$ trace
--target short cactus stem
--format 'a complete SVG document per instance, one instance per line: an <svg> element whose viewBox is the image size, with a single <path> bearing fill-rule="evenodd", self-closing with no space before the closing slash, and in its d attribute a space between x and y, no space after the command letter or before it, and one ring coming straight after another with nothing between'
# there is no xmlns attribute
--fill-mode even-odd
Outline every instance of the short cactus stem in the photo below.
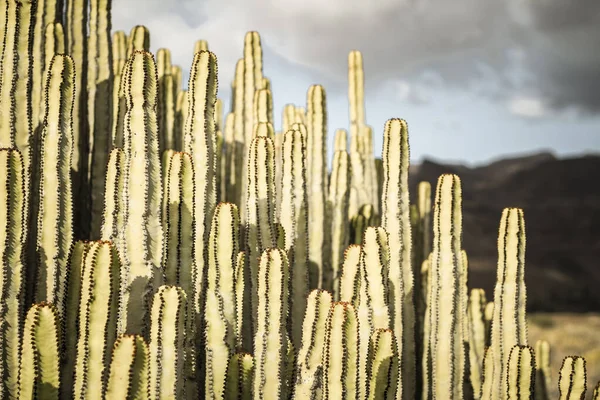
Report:
<svg viewBox="0 0 600 400"><path fill-rule="evenodd" d="M529 400L534 398L535 374L535 362L534 349L528 346L520 346L516 345L510 350L507 368L507 398L511 400Z"/></svg>
<svg viewBox="0 0 600 400"><path fill-rule="evenodd" d="M116 340L112 351L112 355L105 399L108 400L120 400L125 398L133 400L144 400L149 398L148 388L149 378L149 350L147 345L141 336L133 335L123 335Z"/></svg>
<svg viewBox="0 0 600 400"><path fill-rule="evenodd" d="M480 391L481 389L483 370L483 361L486 345L486 336L484 312L485 312L486 300L484 289L472 289L468 300L467 315L468 338L469 344L469 359L470 379L471 385L474 391L474 395L477 400L481 395Z"/></svg>
<svg viewBox="0 0 600 400"><path fill-rule="evenodd" d="M549 392L551 379L550 372L550 346L548 342L544 340L538 340L535 345L536 363L535 393L535 400L549 400Z"/></svg>
<svg viewBox="0 0 600 400"><path fill-rule="evenodd" d="M226 390L224 398L226 400L252 400L252 384L254 376L254 360L253 356L247 353L236 353L231 357L227 371L227 379Z"/></svg>
<svg viewBox="0 0 600 400"><path fill-rule="evenodd" d="M586 366L586 362L584 358L577 356L569 356L564 359L560 370L559 383L559 400L583 400L585 397L587 381Z"/></svg>
<svg viewBox="0 0 600 400"><path fill-rule="evenodd" d="M139 51L150 52L150 33L147 27L141 25L137 25L131 29L130 33L128 37L127 50L127 58L131 57L135 51Z"/></svg>
<svg viewBox="0 0 600 400"><path fill-rule="evenodd" d="M398 377L398 358L396 342L393 332L389 329L377 329L371 335L368 359L368 400L396 400L396 388Z"/></svg>
<svg viewBox="0 0 600 400"><path fill-rule="evenodd" d="M354 244L347 247L344 253L344 257L341 270L340 285L339 301L346 302L351 302L357 306L359 304L356 301L359 295L360 282L361 278L361 268L362 246Z"/></svg>

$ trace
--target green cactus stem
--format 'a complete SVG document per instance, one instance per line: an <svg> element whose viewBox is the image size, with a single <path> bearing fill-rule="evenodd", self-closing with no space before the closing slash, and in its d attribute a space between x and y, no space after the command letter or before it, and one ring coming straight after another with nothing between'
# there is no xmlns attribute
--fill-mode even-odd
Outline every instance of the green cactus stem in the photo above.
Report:
<svg viewBox="0 0 600 400"><path fill-rule="evenodd" d="M109 376L105 398L107 400L119 400L123 399L140 400L145 400L149 398L148 388L149 378L149 350L147 345L141 336L133 335L122 335L116 341L113 348L112 353Z"/></svg>
<svg viewBox="0 0 600 400"><path fill-rule="evenodd" d="M249 353L236 353L231 357L227 371L227 379L226 390L224 398L226 400L252 400L252 385L254 373L254 358Z"/></svg>

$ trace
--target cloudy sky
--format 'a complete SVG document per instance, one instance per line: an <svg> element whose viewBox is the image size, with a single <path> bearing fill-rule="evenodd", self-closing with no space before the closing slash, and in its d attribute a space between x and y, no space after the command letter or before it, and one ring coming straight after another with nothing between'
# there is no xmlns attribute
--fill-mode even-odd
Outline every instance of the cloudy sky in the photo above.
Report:
<svg viewBox="0 0 600 400"><path fill-rule="evenodd" d="M508 155L516 155L549 149L561 157L600 152L600 2L595 0L204 0L113 0L113 29L129 31L134 25L143 24L151 30L151 51L165 46L172 50L173 62L189 70L195 39L206 39L219 61L219 97L229 104L235 62L242 56L244 34L254 29L261 34L264 60L264 75L271 79L276 113L276 130L280 126L283 107L286 103L305 104L307 88L312 84L321 83L327 91L330 140L336 128L346 128L348 123L347 78L347 55L350 50L361 50L364 59L366 96L366 121L375 129L375 153L381 154L383 125L389 117L405 118L409 125L411 157L415 162L427 157L445 161L479 164Z"/></svg>

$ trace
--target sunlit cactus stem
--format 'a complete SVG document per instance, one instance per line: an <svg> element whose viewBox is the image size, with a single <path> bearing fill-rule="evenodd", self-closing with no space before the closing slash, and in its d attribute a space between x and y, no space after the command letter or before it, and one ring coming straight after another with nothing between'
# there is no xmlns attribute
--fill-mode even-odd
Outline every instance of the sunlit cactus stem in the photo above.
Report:
<svg viewBox="0 0 600 400"><path fill-rule="evenodd" d="M0 344L0 398L18 398L18 388L17 384L19 364L24 299L25 267L24 251L27 231L24 198L26 180L24 174L24 164L20 151L13 149L0 149L0 205L0 238L0 295Z"/></svg>
<svg viewBox="0 0 600 400"><path fill-rule="evenodd" d="M141 25L137 25L131 29L130 33L128 37L127 50L127 58L131 57L135 51L150 51L150 33L147 27Z"/></svg>
<svg viewBox="0 0 600 400"><path fill-rule="evenodd" d="M75 74L73 61L69 56L56 55L50 64L45 94L45 114L42 126L39 176L38 203L35 211L36 219L36 241L37 281L36 298L37 302L46 301L55 303L60 315L62 311L66 287L65 284L68 260L73 238L73 206L71 176L71 160L73 148L72 116L75 86Z"/></svg>
<svg viewBox="0 0 600 400"><path fill-rule="evenodd" d="M395 400L396 396L396 387L398 379L397 353L396 340L391 330L387 329L377 329L371 335L368 359L368 400Z"/></svg>
<svg viewBox="0 0 600 400"><path fill-rule="evenodd" d="M134 400L145 400L149 398L148 388L149 378L149 350L147 345L141 336L133 335L123 335L117 339L112 350L110 369L105 398L107 400L120 400L124 398Z"/></svg>
<svg viewBox="0 0 600 400"><path fill-rule="evenodd" d="M60 375L59 367L60 359L60 318L56 309L51 303L37 303L32 306L26 315L22 344L22 352L19 370L19 392L18 399L29 400L38 399L42 400L59 399Z"/></svg>
<svg viewBox="0 0 600 400"><path fill-rule="evenodd" d="M535 360L534 349L528 346L522 346L516 345L510 350L507 366L507 382L505 390L507 394L507 398L511 400L530 400L534 398L535 374Z"/></svg>
<svg viewBox="0 0 600 400"><path fill-rule="evenodd" d="M227 371L227 379L226 390L224 398L226 400L252 400L252 386L254 371L254 361L253 356L247 353L236 353L231 357Z"/></svg>
<svg viewBox="0 0 600 400"><path fill-rule="evenodd" d="M163 48L158 50L157 55L158 85L158 111L159 133L159 150L161 153L166 150L175 148L175 134L174 130L175 118L175 106L176 98L174 78L172 74L171 55L169 50Z"/></svg>
<svg viewBox="0 0 600 400"><path fill-rule="evenodd" d="M544 340L538 340L535 345L536 363L535 392L535 400L549 400L549 394L551 378L550 371L550 346L548 342Z"/></svg>
<svg viewBox="0 0 600 400"><path fill-rule="evenodd" d="M559 400L583 400L585 397L587 381L586 368L586 362L584 358L577 356L569 356L564 359L560 370L559 383Z"/></svg>
<svg viewBox="0 0 600 400"><path fill-rule="evenodd" d="M343 260L344 251L348 244L349 236L347 232L348 214L348 205L350 190L350 181L351 171L350 162L348 154L345 150L339 150L334 153L333 163L333 167L330 179L328 201L328 210L331 220L331 264L333 284L333 292L336 299L340 299L340 270Z"/></svg>
<svg viewBox="0 0 600 400"><path fill-rule="evenodd" d="M485 293L482 289L472 289L468 300L467 315L467 321L469 348L469 360L470 382L474 391L474 395L476 399L480 398L481 394L480 392L481 388L483 372L483 361L486 345L486 336L484 312L487 303Z"/></svg>

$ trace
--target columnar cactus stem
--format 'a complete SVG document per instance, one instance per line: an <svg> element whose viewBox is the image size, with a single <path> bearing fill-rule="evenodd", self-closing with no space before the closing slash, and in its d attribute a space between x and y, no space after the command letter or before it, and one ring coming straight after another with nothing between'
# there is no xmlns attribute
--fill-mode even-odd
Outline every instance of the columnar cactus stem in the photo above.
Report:
<svg viewBox="0 0 600 400"><path fill-rule="evenodd" d="M406 122L400 119L391 119L386 122L384 133L383 160L384 179L382 201L382 227L389 233L390 261L388 278L390 282L389 300L390 314L392 319L391 326L398 341L399 366L400 372L398 388L398 392L402 399L415 399L415 372L416 368L415 335L414 279L411 264L411 229L409 215L409 197L408 180L409 158L408 129Z"/></svg>
<svg viewBox="0 0 600 400"><path fill-rule="evenodd" d="M309 203L309 230L312 234L309 243L309 260L318 271L317 282L310 281L310 288L318 287L331 291L333 282L329 282L329 286L323 285L327 283L324 273L328 267L326 243L328 243L328 230L326 218L326 200L328 183L326 154L327 156L327 129L326 98L324 88L319 85L314 85L309 88L307 99L307 153L309 158L307 162L308 168L307 174Z"/></svg>
<svg viewBox="0 0 600 400"><path fill-rule="evenodd" d="M229 360L235 351L236 341L236 306L235 273L238 254L239 230L240 223L237 206L231 203L220 203L216 208L210 233L207 276L206 304L204 314L206 328L205 332L206 344L206 365L205 398L210 399L216 399L223 398L226 389L225 380L227 373L227 363L223 360Z"/></svg>
<svg viewBox="0 0 600 400"><path fill-rule="evenodd" d="M584 358L577 356L569 356L564 359L560 370L559 385L559 400L583 400L585 397L587 381L586 368L586 362Z"/></svg>
<svg viewBox="0 0 600 400"><path fill-rule="evenodd" d="M548 394L551 380L550 373L550 346L548 342L544 340L538 340L535 347L536 359L536 368L535 391L535 400L549 400Z"/></svg>
<svg viewBox="0 0 600 400"><path fill-rule="evenodd" d="M254 124L261 123L269 123L273 124L273 102L272 95L270 89L257 89L255 93L254 100L254 114L253 118Z"/></svg>
<svg viewBox="0 0 600 400"><path fill-rule="evenodd" d="M197 40L194 45L194 54L195 54L201 51L209 51L208 42L205 40L199 39L201 40Z"/></svg>
<svg viewBox="0 0 600 400"><path fill-rule="evenodd" d="M176 104L176 114L175 129L176 133L174 146L176 151L181 151L184 147L184 134L185 124L187 120L189 108L188 92L187 90L183 90L178 93Z"/></svg>
<svg viewBox="0 0 600 400"><path fill-rule="evenodd" d="M246 178L244 175L244 160L248 151L244 133L244 96L245 72L245 66L244 59L239 59L236 64L234 84L234 95L232 100L234 116L234 144L231 149L231 157L229 167L232 173L231 184L231 198L228 197L228 201L236 202L243 208L242 197L245 190L242 186L245 182ZM245 210L242 208L241 213L242 221L245 221Z"/></svg>
<svg viewBox="0 0 600 400"><path fill-rule="evenodd" d="M24 253L27 228L24 199L26 180L24 172L24 163L20 151L12 149L0 149L0 205L0 238L0 289L0 338L0 398L18 398L18 376L24 295L25 272L24 267Z"/></svg>
<svg viewBox="0 0 600 400"><path fill-rule="evenodd" d="M527 345L527 329L525 316L526 300L526 289L524 281L525 243L525 225L522 209L508 208L503 210L500 226L498 242L498 259L497 280L494 292L494 313L492 325L491 345L494 349L494 370L496 371L492 385L497 392L492 400L507 398L502 389L502 382L506 382L506 366L510 349L516 345Z"/></svg>
<svg viewBox="0 0 600 400"><path fill-rule="evenodd" d="M516 345L510 350L507 366L507 385L506 389L507 395L507 399L514 400L530 400L534 398L535 374L535 362L534 349L528 346L522 346Z"/></svg>
<svg viewBox="0 0 600 400"><path fill-rule="evenodd" d="M251 291L252 305L251 321L255 332L258 313L258 264L260 256L264 250L276 247L276 233L274 217L274 150L272 140L263 136L258 136L253 139L250 148L248 164L248 192L246 219L246 248L250 268L246 277Z"/></svg>
<svg viewBox="0 0 600 400"><path fill-rule="evenodd" d="M74 61L68 56L56 55L50 64L44 102L46 106L41 138L40 173L38 204L36 212L37 219L36 230L37 284L36 297L37 301L46 301L54 303L61 314L66 289L65 284L68 258L72 243L73 232L72 213L71 160L73 144L73 136L72 132L73 120L72 115L75 85Z"/></svg>
<svg viewBox="0 0 600 400"><path fill-rule="evenodd" d="M247 265L245 251L241 251L237 254L235 269L235 288L236 310L236 324L235 328L236 338L236 349L251 348L252 338L252 325L249 320L244 318L249 315L251 295L249 290L246 287L246 275Z"/></svg>
<svg viewBox="0 0 600 400"><path fill-rule="evenodd" d="M30 50L32 43L32 31L34 26L36 2L29 0L8 0L6 16L5 41L2 63L2 74L0 100L0 109L2 113L0 117L0 147L7 147L19 149L23 157L25 176L29 178L32 153L30 151L32 132L32 119L31 92L32 78L31 74L32 56ZM25 191L25 204L28 212L28 191Z"/></svg>
<svg viewBox="0 0 600 400"><path fill-rule="evenodd" d="M118 83L117 76L120 76L127 60L127 34L123 31L119 30L114 32L112 36L112 50L113 62L112 67L113 75Z"/></svg>
<svg viewBox="0 0 600 400"><path fill-rule="evenodd" d="M162 193L156 113L157 84L156 69L153 56L149 53L135 51L128 65L128 84L126 88L127 110L125 122L124 148L126 159L124 193L124 215L125 226L118 230L123 237L115 241L119 247L126 275L122 278L126 289L123 301L123 309L127 312L121 315L122 327L129 333L144 333L147 318L146 307L147 297L151 292L152 285L157 283L162 275L161 265L163 248L163 233L161 223L161 203Z"/></svg>
<svg viewBox="0 0 600 400"><path fill-rule="evenodd" d="M357 306L356 299L358 298L360 285L361 274L360 271L362 246L355 244L348 246L344 252L344 257L341 272L339 301L346 302L351 302Z"/></svg>
<svg viewBox="0 0 600 400"><path fill-rule="evenodd" d="M91 234L93 238L99 237L102 219L104 188L106 169L111 143L109 133L112 126L112 96L113 84L111 36L110 37L111 25L110 17L111 9L111 0L90 0L90 29L88 42L87 97L90 151L89 155L91 200Z"/></svg>
<svg viewBox="0 0 600 400"><path fill-rule="evenodd" d="M472 289L468 301L467 316L469 347L469 358L470 380L474 393L475 398L478 399L482 396L480 392L481 388L483 371L483 361L486 345L486 335L484 314L486 303L487 305L484 289Z"/></svg>
<svg viewBox="0 0 600 400"><path fill-rule="evenodd" d="M359 355L358 350L359 346L358 323L354 307L349 303L340 302L332 304L327 320L323 359L323 399L352 399L357 398L358 392L359 370L358 365Z"/></svg>
<svg viewBox="0 0 600 400"><path fill-rule="evenodd" d="M350 243L354 244L358 244L362 242L363 235L367 227L373 227L379 225L379 219L378 215L374 211L374 207L370 204L364 204L358 211L358 213L350 218Z"/></svg>
<svg viewBox="0 0 600 400"><path fill-rule="evenodd" d="M224 398L226 400L252 400L252 386L254 371L254 360L251 354L245 353L238 353L233 355L229 361L229 365L227 369L227 377L226 392Z"/></svg>
<svg viewBox="0 0 600 400"><path fill-rule="evenodd" d="M123 238L119 235L119 231L124 225L125 209L126 205L123 193L125 188L126 156L125 152L119 148L114 148L110 154L107 168L105 188L105 202L101 235L102 240L111 240L118 248L122 248L122 243L118 241Z"/></svg>
<svg viewBox="0 0 600 400"><path fill-rule="evenodd" d="M373 332L370 340L368 368L368 377L369 383L368 400L394 400L396 395L396 388L398 380L398 358L396 342L393 332L389 329L378 329Z"/></svg>
<svg viewBox="0 0 600 400"><path fill-rule="evenodd" d="M62 25L59 23L51 23L46 26L45 32L44 47L45 45L44 54L45 60L44 65L43 80L44 86L47 81L47 77L53 57L58 54L66 54L64 32ZM38 112L38 116L41 124L43 122L44 115L43 111L46 106L43 102L40 107L42 112ZM32 121L36 124L37 124L37 121Z"/></svg>
<svg viewBox="0 0 600 400"><path fill-rule="evenodd" d="M316 393L321 393L322 387L322 377L324 372L322 364L327 320L333 301L331 294L325 290L315 289L308 296L306 311L303 322L302 333L302 345L299 351L297 359L297 375L294 390L294 399L304 399L321 398Z"/></svg>
<svg viewBox="0 0 600 400"><path fill-rule="evenodd" d="M133 335L122 335L116 341L113 348L105 400L120 400L124 398L134 400L144 400L148 399L149 367L149 352L148 347L144 340L141 336Z"/></svg>
<svg viewBox="0 0 600 400"><path fill-rule="evenodd" d="M37 303L32 306L28 312L25 320L21 360L19 371L19 393L18 398L26 400L41 399L47 400L54 399L59 400L60 377L59 372L60 350L60 339L59 335L60 327L60 320L57 310L51 303Z"/></svg>
<svg viewBox="0 0 600 400"><path fill-rule="evenodd" d="M121 265L116 248L109 242L93 242L90 246L84 261L79 310L77 355L75 373L74 392L75 398L83 398L90 397L105 393L111 352L113 346L116 339L118 308L120 297L120 275Z"/></svg>
<svg viewBox="0 0 600 400"><path fill-rule="evenodd" d="M150 52L150 33L147 27L141 25L137 25L131 29L130 33L128 37L127 54L127 58L131 57L135 51L139 51Z"/></svg>
<svg viewBox="0 0 600 400"><path fill-rule="evenodd" d="M181 288L173 286L161 286L154 296L152 308L149 351L150 357L150 373L149 398L153 400L169 398L176 399L185 399L185 381L184 377L185 351L186 301L186 294Z"/></svg>
<svg viewBox="0 0 600 400"><path fill-rule="evenodd" d="M600 383L599 381L595 388L593 394L593 400L600 400Z"/></svg>
<svg viewBox="0 0 600 400"><path fill-rule="evenodd" d="M175 85L173 80L171 60L171 55L169 49L159 49L157 53L158 87L158 110L159 132L159 150L161 153L168 149L174 149L175 145L175 134L174 130L175 112Z"/></svg>
<svg viewBox="0 0 600 400"><path fill-rule="evenodd" d="M495 391L492 385L493 381L494 369L494 349L491 347L487 347L485 353L483 363L483 374L482 378L481 395L480 399L485 400L491 399Z"/></svg>
<svg viewBox="0 0 600 400"><path fill-rule="evenodd" d="M465 361L464 336L464 320L467 314L464 308L463 277L464 273L461 252L462 223L461 198L461 183L457 175L443 174L438 180L434 212L434 235L433 252L430 275L431 289L429 307L431 307L429 344L432 367L430 395L434 398L463 399L463 381Z"/></svg>
<svg viewBox="0 0 600 400"><path fill-rule="evenodd" d="M283 150L283 171L281 184L282 190L282 203L281 212L279 220L285 232L285 241L291 267L290 272L290 312L292 341L295 348L300 349L302 336L301 325L305 312L307 295L309 291L308 284L308 246L310 234L308 230L308 203L306 177L306 152L305 139L299 130L289 130L284 135Z"/></svg>
<svg viewBox="0 0 600 400"><path fill-rule="evenodd" d="M338 129L335 131L334 142L334 152L341 151L347 151L347 131L344 129Z"/></svg>
<svg viewBox="0 0 600 400"><path fill-rule="evenodd" d="M256 331L254 339L254 353L256 365L253 384L254 399L277 399L282 398L282 393L286 393L284 378L289 343L287 335L286 322L288 314L288 293L289 265L285 251L278 249L267 249L262 254L258 270L258 318Z"/></svg>
<svg viewBox="0 0 600 400"><path fill-rule="evenodd" d="M331 218L331 264L334 296L337 300L340 295L340 270L343 259L344 252L349 240L349 236L347 232L348 214L348 205L350 190L350 185L351 169L348 153L344 150L334 152L333 166L329 184L328 207L328 213Z"/></svg>

